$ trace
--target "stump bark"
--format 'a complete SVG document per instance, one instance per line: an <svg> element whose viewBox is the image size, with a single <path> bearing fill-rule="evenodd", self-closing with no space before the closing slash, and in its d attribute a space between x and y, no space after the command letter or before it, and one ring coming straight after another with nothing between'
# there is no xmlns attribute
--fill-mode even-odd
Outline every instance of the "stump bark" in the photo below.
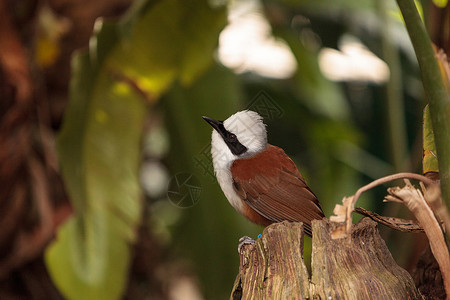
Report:
<svg viewBox="0 0 450 300"><path fill-rule="evenodd" d="M247 245L242 248L240 255L240 268L231 293L231 299L402 299L423 299L412 278L408 272L397 265L386 246L385 242L379 235L376 227L376 223L366 217L353 227L351 238L332 240L330 234L331 224L326 220L313 221L312 227L313 233L311 267L311 277L302 258L303 246L302 223L285 222L273 224L264 229L262 236L252 245Z"/></svg>

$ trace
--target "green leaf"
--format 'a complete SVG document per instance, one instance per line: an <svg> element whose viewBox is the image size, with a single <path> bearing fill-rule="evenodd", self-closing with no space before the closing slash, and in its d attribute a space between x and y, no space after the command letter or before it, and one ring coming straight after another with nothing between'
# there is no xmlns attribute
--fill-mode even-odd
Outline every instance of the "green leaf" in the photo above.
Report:
<svg viewBox="0 0 450 300"><path fill-rule="evenodd" d="M397 0L397 4L402 12L407 30L411 40L418 61L425 93L429 105L430 113L430 117L435 137L435 141L439 167L439 172L441 184L442 197L446 203L450 203L450 154L449 150L450 146L450 120L448 113L450 95L440 69L439 62L436 58L436 54L431 41L424 24L420 17L415 4L407 0Z"/></svg>
<svg viewBox="0 0 450 300"><path fill-rule="evenodd" d="M423 174L430 172L439 172L438 162L433 130L432 126L430 112L428 104L424 109L423 116L423 158L422 162L423 170Z"/></svg>
<svg viewBox="0 0 450 300"><path fill-rule="evenodd" d="M64 295L70 299L114 299L121 293L124 287L126 273L130 258L128 246L136 239L136 229L140 221L141 211L140 189L138 184L139 146L141 131L147 107L140 97L129 88L124 87L118 92L119 83L107 72L92 66L90 56L86 54L75 56L70 106L67 111L65 122L58 140L58 148L64 180L76 212L75 216L62 226L58 233L57 240L49 246L46 255L47 265L54 281Z"/></svg>
<svg viewBox="0 0 450 300"><path fill-rule="evenodd" d="M150 12L140 19L134 22L134 26L126 32L129 36L120 41L120 45L113 50L111 63L113 68L120 70L125 77L133 79L143 91L151 93L153 97L158 96L178 77L183 84L190 84L209 67L212 59L212 53L216 47L219 33L226 24L226 12L224 8L211 8L206 0L198 0L186 2L179 0L164 0L152 6ZM132 48L132 55L129 55Z"/></svg>
<svg viewBox="0 0 450 300"><path fill-rule="evenodd" d="M57 239L46 249L46 264L53 280L66 299L120 299L125 287L130 258L130 247L135 241L143 210L138 174L140 159L140 144L143 124L146 116L147 104L144 99L152 103L178 78L182 84L189 84L205 71L212 61L212 54L217 42L218 35L226 22L225 8L211 8L206 1L191 1L187 4L180 0L138 1L124 20L118 23L107 23L100 20L95 23L96 32L89 43L90 49L74 56L69 105L66 112L63 126L58 138L58 150L63 177L75 214L58 230Z"/></svg>
<svg viewBox="0 0 450 300"><path fill-rule="evenodd" d="M448 2L448 0L433 0L433 2L437 7L441 8L445 8Z"/></svg>

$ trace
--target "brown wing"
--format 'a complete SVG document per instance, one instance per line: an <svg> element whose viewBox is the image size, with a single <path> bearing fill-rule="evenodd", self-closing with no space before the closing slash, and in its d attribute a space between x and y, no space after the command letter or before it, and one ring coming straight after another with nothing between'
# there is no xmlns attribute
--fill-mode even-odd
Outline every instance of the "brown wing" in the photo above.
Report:
<svg viewBox="0 0 450 300"><path fill-rule="evenodd" d="M269 144L266 150L250 158L237 160L232 164L231 171L233 178L234 188L238 195L255 211L267 219L273 222L279 222L284 220L293 221L300 221L304 223L306 234L311 235L311 221L315 219L322 219L324 215L316 196L309 188L293 162L284 152L282 149Z"/></svg>

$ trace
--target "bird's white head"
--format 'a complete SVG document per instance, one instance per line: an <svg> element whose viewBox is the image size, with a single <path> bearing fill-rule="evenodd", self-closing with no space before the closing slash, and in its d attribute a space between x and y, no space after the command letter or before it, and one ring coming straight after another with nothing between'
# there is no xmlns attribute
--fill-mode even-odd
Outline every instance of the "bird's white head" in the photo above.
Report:
<svg viewBox="0 0 450 300"><path fill-rule="evenodd" d="M252 156L264 150L267 145L267 133L265 125L261 116L256 112L248 110L244 110L234 114L224 121L218 121L207 117L203 117L214 129L212 135L212 153L215 170L218 163L224 166L230 164L237 159Z"/></svg>

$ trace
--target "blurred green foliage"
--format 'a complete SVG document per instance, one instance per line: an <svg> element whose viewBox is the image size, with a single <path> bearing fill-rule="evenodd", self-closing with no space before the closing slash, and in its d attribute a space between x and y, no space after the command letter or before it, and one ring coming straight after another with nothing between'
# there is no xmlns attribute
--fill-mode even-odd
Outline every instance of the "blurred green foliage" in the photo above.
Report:
<svg viewBox="0 0 450 300"><path fill-rule="evenodd" d="M99 30L93 38L89 51L75 56L70 103L58 143L63 175L77 214L58 232L58 240L47 250L47 263L53 278L68 299L110 299L119 298L125 284L130 257L129 245L135 241L137 229L146 206L159 219L167 217L165 232L170 232L166 241L172 257L187 259L200 280L200 285L207 299L227 299L240 264L236 249L239 237L246 235L255 237L262 229L249 223L229 205L213 176L209 152L211 129L200 117L205 115L218 119L225 119L236 111L247 108L258 110L261 95L281 113L266 120L270 143L281 147L291 156L321 202L327 217L344 196L354 194L357 188L374 178L386 175L394 170L388 133L391 129L386 119L385 91L382 84L363 81L333 82L324 77L318 63L319 53L323 46L338 49L343 37L349 35L358 39L377 55L382 57L380 18L373 1L333 0L310 1L266 0L261 2L274 36L285 41L296 60L298 70L290 78L280 79L266 78L251 72L236 74L214 58L220 32L226 24L226 8L217 4L211 6L207 1L162 0L158 1L139 1L121 22L113 24L98 22ZM147 111L162 117L169 139L169 151L160 159L167 168L170 178L181 172L195 175L201 185L201 197L197 204L186 209L171 205L165 195L157 199L149 198L143 204L138 183L138 168L144 120ZM399 54L402 76L400 89L405 99L405 107L396 113L405 114L407 137L397 137L407 141L408 158L416 170L420 168L421 151L420 134L423 104L416 63L411 56L411 47L402 23L395 19L388 33L396 36L392 46ZM381 211L380 202L385 192L382 188L364 197L358 205ZM309 22L296 24L293 20L300 16ZM390 10L395 9L395 1L386 1Z"/></svg>
<svg viewBox="0 0 450 300"><path fill-rule="evenodd" d="M104 23L101 19L95 24L96 33L91 39L90 48L74 57L70 95L71 99L58 141L58 149L64 179L76 213L60 228L57 240L46 250L46 260L51 276L65 297L69 299L117 299L124 292L130 260L130 245L136 241L136 234L144 209L139 183L138 172L141 155L141 140L146 112L146 100L153 104L175 79L184 84L190 83L205 70L212 60L212 52L215 47L218 34L225 24L225 11L223 7L212 8L203 1L191 1L188 5L176 0L138 2L121 23ZM208 55L196 50L203 49Z"/></svg>

